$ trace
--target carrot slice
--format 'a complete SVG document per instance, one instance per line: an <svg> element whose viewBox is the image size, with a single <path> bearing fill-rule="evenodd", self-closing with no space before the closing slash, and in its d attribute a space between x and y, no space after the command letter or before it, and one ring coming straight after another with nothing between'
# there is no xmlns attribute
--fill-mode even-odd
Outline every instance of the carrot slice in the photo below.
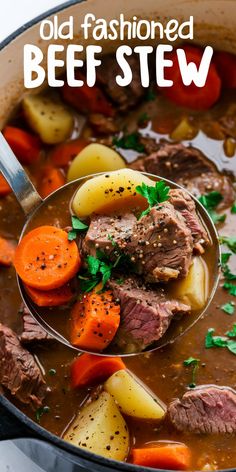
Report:
<svg viewBox="0 0 236 472"><path fill-rule="evenodd" d="M165 78L173 81L173 86L166 88L162 88L163 94L178 105L196 110L202 110L210 108L219 98L221 89L221 81L213 62L210 66L206 82L204 87L197 87L193 82L188 86L184 85L179 67L176 51L174 51L168 55L168 59L173 61L173 66L166 69ZM202 52L201 48L190 46L183 46L186 55L186 59L188 63L192 62L196 64L197 68L199 67L202 57Z"/></svg>
<svg viewBox="0 0 236 472"><path fill-rule="evenodd" d="M65 101L78 110L84 113L100 113L106 116L114 116L114 110L112 106L103 93L101 89L97 86L89 87L86 83L86 78L82 73L77 71L76 75L76 79L85 81L83 87L71 87L66 83L62 89L63 97Z"/></svg>
<svg viewBox="0 0 236 472"><path fill-rule="evenodd" d="M64 167L68 165L77 155L83 148L87 146L89 142L85 139L84 138L80 138L75 140L74 140L63 143L55 147L55 148L50 155L51 160L54 165L58 167Z"/></svg>
<svg viewBox="0 0 236 472"><path fill-rule="evenodd" d="M72 388L77 388L87 386L93 386L100 383L104 382L108 378L114 373L118 371L127 368L121 358L117 357L104 357L88 354L86 353L81 355L71 363L71 384Z"/></svg>
<svg viewBox="0 0 236 472"><path fill-rule="evenodd" d="M1 265L5 266L9 266L13 264L14 257L15 253L16 247L13 243L14 242L9 241L4 238L0 237L0 267Z"/></svg>
<svg viewBox="0 0 236 472"><path fill-rule="evenodd" d="M99 352L105 349L110 343L114 337L119 326L120 320L120 306L114 302L111 290L100 294L98 293L91 293L86 295L73 306L71 317L71 343L80 348Z"/></svg>
<svg viewBox="0 0 236 472"><path fill-rule="evenodd" d="M150 447L139 449L132 449L132 462L137 465L161 469L174 470L185 470L190 468L191 456L191 452L189 448L184 444L175 444L171 443L173 444L162 445L154 447Z"/></svg>
<svg viewBox="0 0 236 472"><path fill-rule="evenodd" d="M16 127L10 126L6 126L3 132L5 138L15 154L22 164L28 165L38 160L41 150L41 144L40 139L36 136Z"/></svg>
<svg viewBox="0 0 236 472"><path fill-rule="evenodd" d="M50 166L46 166L43 171L42 175L41 176L41 180L39 186L39 192L43 199L44 198L45 198L53 192L64 185L65 183L65 178L61 170L55 168Z"/></svg>
<svg viewBox="0 0 236 472"><path fill-rule="evenodd" d="M80 267L81 263L80 253L75 241L68 241L68 235L66 231L52 226L41 226L31 231L23 237L16 249L14 261L16 272L26 285L41 290L50 290L61 287L68 282L71 278L75 276Z"/></svg>
<svg viewBox="0 0 236 472"><path fill-rule="evenodd" d="M55 306L59 306L67 304L72 298L73 294L69 285L67 284L57 289L53 289L48 291L42 291L31 287L24 284L25 289L27 293L34 303L38 306L44 307Z"/></svg>
<svg viewBox="0 0 236 472"><path fill-rule="evenodd" d="M6 180L0 172L0 197L2 197L7 195L11 193L12 192L11 188Z"/></svg>

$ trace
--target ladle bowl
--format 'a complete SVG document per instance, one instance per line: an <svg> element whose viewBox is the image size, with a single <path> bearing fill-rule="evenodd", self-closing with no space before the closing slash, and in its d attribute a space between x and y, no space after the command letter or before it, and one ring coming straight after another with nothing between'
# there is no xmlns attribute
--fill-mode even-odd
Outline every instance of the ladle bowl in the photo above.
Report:
<svg viewBox="0 0 236 472"><path fill-rule="evenodd" d="M206 228L214 249L214 266L213 271L210 275L208 299L203 309L185 316L178 320L173 320L169 328L163 337L158 341L148 347L145 351L128 353L119 352L116 347L110 348L101 353L81 349L72 345L67 337L54 326L53 323L47 321L47 307L42 310L35 305L27 294L21 281L17 275L18 284L22 299L33 317L47 333L58 341L71 348L80 352L89 352L93 354L105 356L109 355L130 356L140 354L144 352L151 352L173 342L193 326L205 313L214 296L219 280L219 273L220 249L217 231L212 220L206 210L198 200L190 193L191 198L195 201L197 212ZM41 216L45 209L50 207L51 203L64 192L67 197L69 209L70 200L79 186L85 181L94 177L100 174L95 174L80 178L74 181L68 183L44 199L41 198L31 181L1 133L0 134L0 171L5 177L12 189L26 217L26 221L21 234L20 239L28 232L30 226L39 213ZM153 174L142 173L155 181L162 180L172 188L183 189L178 184Z"/></svg>

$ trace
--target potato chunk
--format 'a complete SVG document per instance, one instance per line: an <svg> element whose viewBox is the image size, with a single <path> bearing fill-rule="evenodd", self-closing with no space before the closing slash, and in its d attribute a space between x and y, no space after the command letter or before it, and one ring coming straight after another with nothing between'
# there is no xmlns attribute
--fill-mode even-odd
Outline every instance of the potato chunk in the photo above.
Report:
<svg viewBox="0 0 236 472"><path fill-rule="evenodd" d="M23 108L26 119L29 125L40 137L43 142L47 144L56 144L64 141L70 137L73 127L74 120L72 114L65 106L62 102L57 99L55 100L47 95L26 95L23 100Z"/></svg>
<svg viewBox="0 0 236 472"><path fill-rule="evenodd" d="M88 450L92 452L108 458L122 461L127 458L129 450L129 432L125 421L110 394L106 392L102 392L97 400L86 406L81 410L64 435L64 439L74 445Z"/></svg>
<svg viewBox="0 0 236 472"><path fill-rule="evenodd" d="M132 374L125 370L120 370L112 375L104 384L104 389L111 394L124 414L141 419L158 420L162 419L165 415L166 409L165 405L144 385Z"/></svg>
<svg viewBox="0 0 236 472"><path fill-rule="evenodd" d="M73 205L73 210L78 217L85 217L95 213L103 212L106 207L117 208L121 209L130 205L142 204L146 206L146 200L135 192L136 186L141 185L143 182L149 185L153 185L156 183L139 172L129 169L122 169L116 171L107 173L90 179L80 186L74 198Z"/></svg>
<svg viewBox="0 0 236 472"><path fill-rule="evenodd" d="M113 149L101 144L96 143L92 143L87 146L76 156L72 162L68 171L67 180L71 181L87 175L96 173L112 171L127 167L122 157L115 151Z"/></svg>
<svg viewBox="0 0 236 472"><path fill-rule="evenodd" d="M207 267L205 263L201 257L195 257L189 271L188 275L184 279L180 280L175 284L174 289L174 295L178 298L185 303L190 305L193 310L198 310L203 308L206 302L208 294L208 274Z"/></svg>

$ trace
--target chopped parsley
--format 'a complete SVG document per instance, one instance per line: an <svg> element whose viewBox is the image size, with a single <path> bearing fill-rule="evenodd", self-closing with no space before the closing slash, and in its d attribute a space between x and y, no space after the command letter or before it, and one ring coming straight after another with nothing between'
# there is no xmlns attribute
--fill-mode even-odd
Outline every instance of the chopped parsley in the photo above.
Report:
<svg viewBox="0 0 236 472"><path fill-rule="evenodd" d="M48 370L50 376L52 376L56 375L57 371L56 373L56 369L52 368L50 370L49 368L49 372Z"/></svg>
<svg viewBox="0 0 236 472"><path fill-rule="evenodd" d="M149 115L145 112L144 112L139 116L138 120L138 124L141 125L143 125L147 123L150 119Z"/></svg>
<svg viewBox="0 0 236 472"><path fill-rule="evenodd" d="M233 315L235 312L235 304L234 306L233 302L228 302L224 304L221 307L222 310L229 315Z"/></svg>
<svg viewBox="0 0 236 472"><path fill-rule="evenodd" d="M45 413L49 413L50 409L50 407L48 406L43 406L39 408L38 408L35 413L35 416L38 423L40 423L41 418Z"/></svg>
<svg viewBox="0 0 236 472"><path fill-rule="evenodd" d="M234 283L229 282L225 282L223 286L223 288L227 290L229 294L236 297L236 285L232 284Z"/></svg>
<svg viewBox="0 0 236 472"><path fill-rule="evenodd" d="M219 240L220 244L225 244L232 252L236 254L236 236L229 237L227 236L220 236Z"/></svg>
<svg viewBox="0 0 236 472"><path fill-rule="evenodd" d="M115 248L110 257L108 257L102 250L97 250L96 257L90 255L86 257L87 268L84 274L78 276L80 280L80 287L82 291L87 293L94 289L97 285L101 283L101 290L103 290L106 284L111 277L115 269L120 269L124 270L126 267L131 266L130 258L125 254L115 247Z"/></svg>
<svg viewBox="0 0 236 472"><path fill-rule="evenodd" d="M232 339L236 337L236 324L234 324L233 327L232 331L228 331L225 336L215 336L214 333L215 332L214 328L210 328L207 333L206 335L205 342L205 346L207 349L217 347L222 348L226 348L235 355L236 355L236 340Z"/></svg>
<svg viewBox="0 0 236 472"><path fill-rule="evenodd" d="M155 186L148 186L147 184L143 183L140 185L136 187L136 191L146 199L148 203L148 208L141 213L140 218L145 215L147 215L150 211L152 207L156 206L165 201L169 199L169 195L170 187L166 185L164 181L159 181L155 183Z"/></svg>
<svg viewBox="0 0 236 472"><path fill-rule="evenodd" d="M235 201L231 208L231 212L232 214L236 214L236 203Z"/></svg>
<svg viewBox="0 0 236 472"><path fill-rule="evenodd" d="M81 231L85 231L88 229L88 225L82 222L78 217L74 216L71 217L72 225L72 229L73 230L69 231L68 236L69 241L73 241Z"/></svg>
<svg viewBox="0 0 236 472"><path fill-rule="evenodd" d="M120 138L116 137L113 138L113 143L116 147L124 149L131 149L141 153L145 150L144 146L140 141L140 137L139 133L135 132L131 134L125 134L121 137Z"/></svg>
<svg viewBox="0 0 236 472"><path fill-rule="evenodd" d="M192 381L189 385L190 388L194 388L196 385L196 374L199 367L200 361L201 360L193 357L189 357L189 358L183 361L183 365L186 366L193 366L192 373Z"/></svg>
<svg viewBox="0 0 236 472"><path fill-rule="evenodd" d="M215 224L219 223L220 222L224 222L226 218L226 214L218 214L215 210L220 203L223 199L223 197L220 192L216 191L212 191L212 192L202 195L199 198L200 203L204 206L207 211Z"/></svg>
<svg viewBox="0 0 236 472"><path fill-rule="evenodd" d="M227 264L227 263L229 260L231 256L231 253L222 253L221 256L221 264L222 266L226 264Z"/></svg>

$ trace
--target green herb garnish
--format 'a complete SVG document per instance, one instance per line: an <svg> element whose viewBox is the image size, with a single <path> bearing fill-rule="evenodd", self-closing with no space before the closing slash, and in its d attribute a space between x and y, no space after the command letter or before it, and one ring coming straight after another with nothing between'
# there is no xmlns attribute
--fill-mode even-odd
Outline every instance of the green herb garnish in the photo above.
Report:
<svg viewBox="0 0 236 472"><path fill-rule="evenodd" d="M220 236L219 240L220 244L225 244L232 252L236 254L236 236L229 237L227 236Z"/></svg>
<svg viewBox="0 0 236 472"><path fill-rule="evenodd" d="M144 152L145 149L143 144L140 141L140 137L139 133L135 132L135 133L123 135L121 138L115 137L113 139L113 143L116 147L124 149L130 149L134 150L138 152Z"/></svg>
<svg viewBox="0 0 236 472"><path fill-rule="evenodd" d="M83 274L78 276L80 280L80 287L82 291L87 293L94 289L100 282L102 284L101 291L103 290L106 284L111 277L113 272L115 269L119 270L119 269L123 270L127 267L131 268L131 264L129 256L121 252L115 242L115 248L109 257L102 251L97 250L96 257L92 256L87 256L86 261L87 265L87 269Z"/></svg>
<svg viewBox="0 0 236 472"><path fill-rule="evenodd" d="M199 199L200 203L204 206L207 211L215 224L219 223L220 222L224 222L226 217L226 214L217 214L215 210L219 204L223 199L223 197L220 192L216 191L212 191L212 192L200 196Z"/></svg>
<svg viewBox="0 0 236 472"><path fill-rule="evenodd" d="M228 302L224 304L221 307L222 310L226 313L230 315L233 315L235 311L235 307L233 303L232 302Z"/></svg>
<svg viewBox="0 0 236 472"><path fill-rule="evenodd" d="M231 208L231 212L232 214L236 214L236 203L235 201Z"/></svg>
<svg viewBox="0 0 236 472"><path fill-rule="evenodd" d="M144 112L139 116L138 120L138 124L142 125L149 121L150 119L150 118L146 112Z"/></svg>
<svg viewBox="0 0 236 472"><path fill-rule="evenodd" d="M236 324L233 325L233 330L226 333L226 336L214 336L215 329L211 328L209 329L206 335L205 342L205 347L208 348L206 349L215 347L226 348L235 355L236 355L236 340L231 339L236 337Z"/></svg>
<svg viewBox="0 0 236 472"><path fill-rule="evenodd" d="M224 266L229 260L231 256L231 253L222 253L221 256L221 265Z"/></svg>
<svg viewBox="0 0 236 472"><path fill-rule="evenodd" d="M140 185L136 187L136 191L146 199L148 203L148 208L141 213L140 218L145 215L147 215L150 211L152 207L157 206L161 203L169 199L169 195L170 187L166 185L164 181L159 181L155 183L155 186L149 186L144 183L142 183L141 187Z"/></svg>
<svg viewBox="0 0 236 472"><path fill-rule="evenodd" d="M50 407L48 406L44 406L39 408L38 408L35 413L36 420L37 420L39 424L40 422L41 417L44 415L44 414L49 412L50 411Z"/></svg>
<svg viewBox="0 0 236 472"><path fill-rule="evenodd" d="M57 371L56 373L56 369L52 368L50 370L49 368L49 372L48 370L50 376L52 376L56 375Z"/></svg>
<svg viewBox="0 0 236 472"><path fill-rule="evenodd" d="M183 361L183 365L186 366L193 366L192 375L192 381L189 385L190 388L194 388L196 385L196 374L200 363L200 359L197 359L193 357L189 357L189 358Z"/></svg>
<svg viewBox="0 0 236 472"><path fill-rule="evenodd" d="M81 231L85 231L88 229L88 225L82 222L78 217L74 216L71 217L72 225L72 229L73 230L69 231L68 236L69 241L75 240L77 236Z"/></svg>
<svg viewBox="0 0 236 472"><path fill-rule="evenodd" d="M225 282L223 286L223 288L227 290L229 294L236 297L236 285L235 285L230 282Z"/></svg>

